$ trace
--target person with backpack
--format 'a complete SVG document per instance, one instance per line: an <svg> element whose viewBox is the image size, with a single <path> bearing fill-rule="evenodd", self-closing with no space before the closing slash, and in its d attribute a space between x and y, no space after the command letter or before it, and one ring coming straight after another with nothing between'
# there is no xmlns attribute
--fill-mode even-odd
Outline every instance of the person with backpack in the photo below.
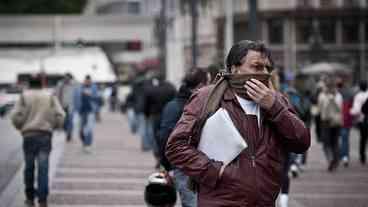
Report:
<svg viewBox="0 0 368 207"><path fill-rule="evenodd" d="M310 147L310 135L309 131L298 117L286 97L274 89L270 79L273 66L271 55L268 48L261 42L244 40L233 45L226 59L226 73L213 85L203 87L193 94L184 108L182 115L170 136L166 148L166 155L170 163L182 171L191 178L198 193L198 206L204 207L237 206L274 206L281 187L282 164L284 160L283 154L287 152L303 153ZM205 148L203 141L213 147ZM202 132L207 132L209 136L202 136ZM218 133L211 135L211 131ZM219 144L225 142L229 145ZM217 139L211 139L212 135ZM212 145L207 141L213 141Z"/></svg>
<svg viewBox="0 0 368 207"><path fill-rule="evenodd" d="M25 194L26 198L25 203L26 207L31 207L35 206L34 201L36 197L38 197L39 207L47 207L48 205L47 200L49 192L49 158L52 147L52 133L57 128L61 128L63 125L65 114L56 96L51 95L50 93L43 89L42 78L39 74L30 78L29 83L30 89L22 93L19 99L16 103L11 115L12 122L15 128L21 132L23 139L23 149L25 164L24 170ZM37 191L34 186L35 180L35 165L37 170Z"/></svg>
<svg viewBox="0 0 368 207"><path fill-rule="evenodd" d="M360 91L354 96L353 105L350 111L350 112L354 117L357 120L360 134L360 152L359 150L360 157L360 161L362 165L366 164L366 147L368 136L368 97L367 82L365 81L361 81L359 85Z"/></svg>
<svg viewBox="0 0 368 207"><path fill-rule="evenodd" d="M337 89L334 77L329 77L325 79L326 85L326 89L319 94L318 101L318 106L320 110L321 116L321 132L323 148L326 158L328 162L328 166L327 171L331 172L337 169L340 160L339 153L339 142L340 130L342 126L342 120L343 122L342 113L342 103L343 101L342 96Z"/></svg>

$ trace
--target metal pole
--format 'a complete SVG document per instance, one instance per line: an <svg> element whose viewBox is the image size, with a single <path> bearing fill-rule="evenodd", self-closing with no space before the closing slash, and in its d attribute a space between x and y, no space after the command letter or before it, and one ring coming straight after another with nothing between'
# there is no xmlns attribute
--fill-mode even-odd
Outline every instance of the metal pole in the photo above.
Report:
<svg viewBox="0 0 368 207"><path fill-rule="evenodd" d="M196 0L191 0L190 3L191 8L191 12L192 24L191 23L192 29L192 35L191 39L192 49L192 67L195 68L197 67L197 56L198 52L197 37L198 14L198 1Z"/></svg>
<svg viewBox="0 0 368 207"><path fill-rule="evenodd" d="M234 30L233 23L233 0L226 0L225 2L224 0L226 16L225 29L225 41L224 54L227 54L231 48L231 47L233 44L233 28Z"/></svg>
<svg viewBox="0 0 368 207"><path fill-rule="evenodd" d="M167 1L165 0L161 0L161 7L159 25L160 31L159 29L160 41L159 40L160 48L160 74L164 80L165 78L166 80L166 66L167 46L167 14L166 16L167 10Z"/></svg>
<svg viewBox="0 0 368 207"><path fill-rule="evenodd" d="M249 20L250 38L248 39L252 40L256 40L258 36L258 30L257 25L258 27L257 7L257 0L248 0L249 16Z"/></svg>

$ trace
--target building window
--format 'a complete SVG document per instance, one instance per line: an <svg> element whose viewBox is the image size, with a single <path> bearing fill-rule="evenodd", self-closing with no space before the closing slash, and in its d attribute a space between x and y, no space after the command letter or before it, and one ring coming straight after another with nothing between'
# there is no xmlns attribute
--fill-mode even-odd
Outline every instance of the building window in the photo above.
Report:
<svg viewBox="0 0 368 207"><path fill-rule="evenodd" d="M336 1L334 0L320 0L320 7L324 7L322 8L326 7L329 8L327 7L332 7L336 6Z"/></svg>
<svg viewBox="0 0 368 207"><path fill-rule="evenodd" d="M304 19L302 20L296 20L295 24L296 28L296 42L300 44L301 43L308 43L312 32L312 20L310 19Z"/></svg>
<svg viewBox="0 0 368 207"><path fill-rule="evenodd" d="M344 7L359 7L359 0L344 0L344 1L343 4L344 2Z"/></svg>
<svg viewBox="0 0 368 207"><path fill-rule="evenodd" d="M282 44L283 42L283 23L282 19L273 19L268 21L268 34L269 42L272 44Z"/></svg>
<svg viewBox="0 0 368 207"><path fill-rule="evenodd" d="M324 43L335 43L336 41L336 22L332 19L325 19L319 21L319 29L322 39Z"/></svg>
<svg viewBox="0 0 368 207"><path fill-rule="evenodd" d="M128 2L128 13L131 14L139 14L140 12L140 2Z"/></svg>
<svg viewBox="0 0 368 207"><path fill-rule="evenodd" d="M342 22L342 37L343 43L358 43L359 41L359 23L358 21L350 20L345 20L343 21Z"/></svg>
<svg viewBox="0 0 368 207"><path fill-rule="evenodd" d="M365 41L367 45L368 43L368 21L366 21L364 25L365 29Z"/></svg>
<svg viewBox="0 0 368 207"><path fill-rule="evenodd" d="M97 11L98 14L139 14L141 11L141 2L137 1L125 1L121 2L116 2L108 3L98 8Z"/></svg>
<svg viewBox="0 0 368 207"><path fill-rule="evenodd" d="M309 0L298 0L297 3L297 7L302 8L309 7L313 6L311 4L311 1Z"/></svg>

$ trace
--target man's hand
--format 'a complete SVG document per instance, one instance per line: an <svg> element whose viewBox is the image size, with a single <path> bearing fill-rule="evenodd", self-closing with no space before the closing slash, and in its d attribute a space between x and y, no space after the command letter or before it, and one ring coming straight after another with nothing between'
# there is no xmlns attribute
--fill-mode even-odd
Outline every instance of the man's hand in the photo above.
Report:
<svg viewBox="0 0 368 207"><path fill-rule="evenodd" d="M272 106L275 100L274 93L275 93L274 90L267 87L261 82L255 79L251 79L251 80L246 82L245 87L247 89L247 93L250 98L255 102L265 109L270 109Z"/></svg>

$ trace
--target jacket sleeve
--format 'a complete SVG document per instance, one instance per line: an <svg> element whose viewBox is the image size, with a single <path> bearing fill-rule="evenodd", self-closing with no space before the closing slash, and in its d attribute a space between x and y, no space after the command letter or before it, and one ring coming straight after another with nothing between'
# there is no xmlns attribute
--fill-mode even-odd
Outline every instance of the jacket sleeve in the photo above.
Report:
<svg viewBox="0 0 368 207"><path fill-rule="evenodd" d="M159 134L158 146L160 161L167 171L171 170L171 167L165 155L165 148L170 134L174 128L177 122L181 115L179 110L177 110L175 106L175 102L171 101L164 107L161 117L160 126L158 134Z"/></svg>
<svg viewBox="0 0 368 207"><path fill-rule="evenodd" d="M276 129L279 138L283 144L283 146L286 150L290 152L301 153L307 151L310 145L310 131L305 125L303 121L296 115L295 111L292 106L287 99L287 98L279 93L277 93L275 97L275 101L271 109L267 111L265 115L267 120L271 122Z"/></svg>
<svg viewBox="0 0 368 207"><path fill-rule="evenodd" d="M24 98L23 94L22 94L18 101L15 104L10 116L12 123L17 130L21 130L22 129L27 118L28 112L27 114L27 109L24 102ZM23 104L22 102L23 100Z"/></svg>
<svg viewBox="0 0 368 207"><path fill-rule="evenodd" d="M59 101L56 96L52 96L52 100L54 104L53 106L54 108L54 112L55 120L54 118L55 123L53 123L53 126L55 126L55 128L62 128L64 121L65 117L65 113Z"/></svg>
<svg viewBox="0 0 368 207"><path fill-rule="evenodd" d="M199 94L200 92L193 94L188 103L185 107L182 115L170 136L166 148L166 155L171 164L172 164L199 183L209 187L214 188L218 179L220 169L222 165L222 162L211 160L203 153L196 149L196 148L192 143L192 141L198 143L199 141L199 136L195 136L193 132L194 127L198 119L200 113L204 105L204 98Z"/></svg>

